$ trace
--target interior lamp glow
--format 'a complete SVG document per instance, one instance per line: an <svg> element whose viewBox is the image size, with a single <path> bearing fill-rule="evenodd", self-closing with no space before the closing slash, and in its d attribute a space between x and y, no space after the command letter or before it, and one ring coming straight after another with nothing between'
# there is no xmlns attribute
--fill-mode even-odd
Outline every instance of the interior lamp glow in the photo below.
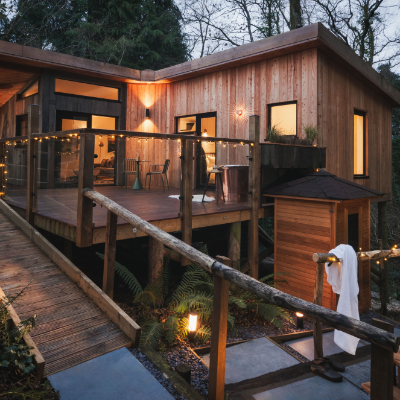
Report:
<svg viewBox="0 0 400 400"><path fill-rule="evenodd" d="M303 317L304 317L302 313L298 312L296 312L297 322L297 328L299 329L303 329L304 327Z"/></svg>
<svg viewBox="0 0 400 400"><path fill-rule="evenodd" d="M198 314L195 312L191 312L189 315L189 323L188 328L189 332L188 337L190 342L193 342L197 330L198 318Z"/></svg>

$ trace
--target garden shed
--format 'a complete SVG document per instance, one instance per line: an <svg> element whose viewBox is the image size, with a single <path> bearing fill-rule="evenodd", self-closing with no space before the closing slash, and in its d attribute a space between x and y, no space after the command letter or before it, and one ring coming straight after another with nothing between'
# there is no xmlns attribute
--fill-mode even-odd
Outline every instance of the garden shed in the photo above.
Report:
<svg viewBox="0 0 400 400"><path fill-rule="evenodd" d="M275 209L274 216L275 247L274 252L274 271L287 273L284 279L288 282L280 285L280 290L310 302L313 302L316 265L312 259L313 253L327 253L333 248L340 244L348 244L353 246L356 251L360 249L367 251L370 247L370 200L384 194L361 185L340 178L321 169L305 177L281 184L269 186L262 191L264 196L274 198ZM360 312L368 310L371 302L370 291L370 260L359 261L358 272L358 280L360 289L359 300L359 306ZM326 279L324 275L323 306L329 309L336 310L337 299Z"/></svg>

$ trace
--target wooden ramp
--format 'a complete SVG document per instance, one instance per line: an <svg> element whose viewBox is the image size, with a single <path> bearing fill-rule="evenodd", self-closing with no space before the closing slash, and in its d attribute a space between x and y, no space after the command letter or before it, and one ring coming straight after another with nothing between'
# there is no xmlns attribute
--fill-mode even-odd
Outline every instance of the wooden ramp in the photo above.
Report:
<svg viewBox="0 0 400 400"><path fill-rule="evenodd" d="M45 360L45 376L51 375L104 354L123 347L130 347L134 341L126 335L66 274L3 213L0 208L0 285L6 295L15 295L28 285L23 294L13 305L21 320L36 314L36 326L30 334Z"/></svg>

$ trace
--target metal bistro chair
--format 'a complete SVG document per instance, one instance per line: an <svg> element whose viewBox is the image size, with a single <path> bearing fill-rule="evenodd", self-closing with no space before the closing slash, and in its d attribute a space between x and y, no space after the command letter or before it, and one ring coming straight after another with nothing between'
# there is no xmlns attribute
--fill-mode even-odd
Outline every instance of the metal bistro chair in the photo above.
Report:
<svg viewBox="0 0 400 400"><path fill-rule="evenodd" d="M164 185L163 174L165 174L167 185L168 191L169 189L169 185L167 175L168 170L170 162L170 161L171 160L167 159L164 164L154 164L150 165L149 170L146 174L145 183L145 188L146 186L147 178L148 174L150 176L149 181L149 188L150 190L151 180L151 176L154 175L161 175L162 182L163 186L163 190L165 191ZM162 171L156 171L156 170L158 166L162 166L163 167ZM155 166L154 171L151 171L151 166Z"/></svg>
<svg viewBox="0 0 400 400"><path fill-rule="evenodd" d="M136 168L137 166L136 159L124 159L123 162L123 172L125 175L125 185L127 189L127 178L129 174L137 174Z"/></svg>

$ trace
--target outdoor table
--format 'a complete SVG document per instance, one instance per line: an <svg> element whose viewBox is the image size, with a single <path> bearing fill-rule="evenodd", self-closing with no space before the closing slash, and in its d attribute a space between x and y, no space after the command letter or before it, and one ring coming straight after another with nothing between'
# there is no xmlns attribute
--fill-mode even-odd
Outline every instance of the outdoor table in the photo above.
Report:
<svg viewBox="0 0 400 400"><path fill-rule="evenodd" d="M132 190L143 190L143 187L140 180L140 176L139 169L140 163L147 162L151 162L148 160L141 160L137 159L135 160L136 164L136 179L132 187Z"/></svg>

